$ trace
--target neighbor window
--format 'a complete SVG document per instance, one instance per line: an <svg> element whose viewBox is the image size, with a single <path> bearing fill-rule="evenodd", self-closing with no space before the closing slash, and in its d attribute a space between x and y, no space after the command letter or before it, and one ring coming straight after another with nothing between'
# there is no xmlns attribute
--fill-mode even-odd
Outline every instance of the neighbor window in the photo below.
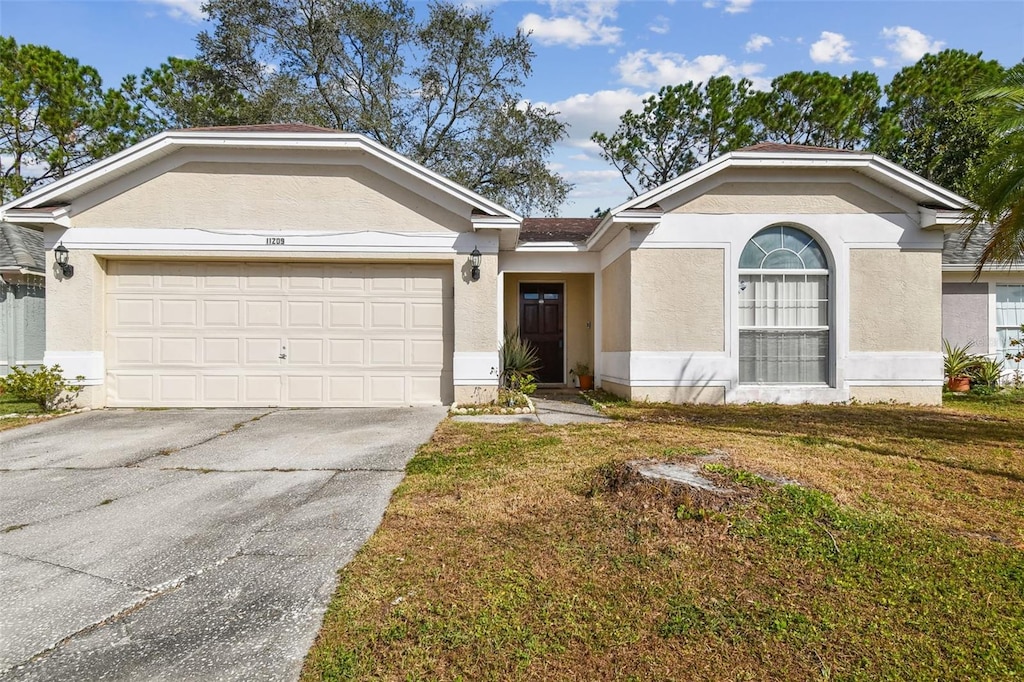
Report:
<svg viewBox="0 0 1024 682"><path fill-rule="evenodd" d="M829 269L824 252L814 239L803 231L791 226L773 226L757 233L747 244L741 254L739 265L739 379L744 384L829 384Z"/></svg>
<svg viewBox="0 0 1024 682"><path fill-rule="evenodd" d="M1024 370L1024 363L1017 363L1006 359L1006 354L1022 350L1021 346L1011 346L1010 339L1024 339L1021 330L1021 326L1024 322L1024 284L1019 285L996 285L996 329L998 340L998 350L997 359L1004 360L1006 368L1012 371L1019 369Z"/></svg>

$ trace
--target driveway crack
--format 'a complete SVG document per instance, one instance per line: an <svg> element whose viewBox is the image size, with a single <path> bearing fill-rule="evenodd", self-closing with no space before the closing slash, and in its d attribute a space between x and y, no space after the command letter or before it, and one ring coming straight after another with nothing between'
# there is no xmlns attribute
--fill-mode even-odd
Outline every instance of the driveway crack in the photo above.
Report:
<svg viewBox="0 0 1024 682"><path fill-rule="evenodd" d="M0 551L0 555L47 565L92 578L111 583L117 586L148 593L155 593L154 588L149 588L129 582L95 574L55 562L23 555L8 551Z"/></svg>
<svg viewBox="0 0 1024 682"><path fill-rule="evenodd" d="M229 428L202 440L185 445L179 448L168 448L162 449L155 453L148 454L137 461L124 465L127 468L137 468L142 464L154 458L166 456L179 453L211 442L235 432L248 425L259 421L269 415L281 411L281 409L271 409L268 411L257 415L234 424Z"/></svg>

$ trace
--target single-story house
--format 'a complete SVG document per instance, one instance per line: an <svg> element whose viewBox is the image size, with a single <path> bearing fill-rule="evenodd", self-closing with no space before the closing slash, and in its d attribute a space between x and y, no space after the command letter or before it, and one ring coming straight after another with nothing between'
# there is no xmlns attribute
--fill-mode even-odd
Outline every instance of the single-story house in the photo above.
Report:
<svg viewBox="0 0 1024 682"><path fill-rule="evenodd" d="M43 361L45 346L45 257L42 231L0 221L0 376L6 375L12 366L22 366L34 371Z"/></svg>
<svg viewBox="0 0 1024 682"><path fill-rule="evenodd" d="M343 406L431 404L490 400L496 395L502 329L519 328L542 352L541 383L566 386L575 362L591 364L600 387L634 399L721 402L941 401L944 232L957 224L967 201L876 155L817 148L764 144L729 153L610 211L600 220L525 219L360 135L298 125L268 125L168 131L0 207L0 218L44 231L50 261L63 248L74 273L48 272L47 361L86 377L82 401L95 406Z"/></svg>
<svg viewBox="0 0 1024 682"><path fill-rule="evenodd" d="M970 347L971 352L1004 362L1005 374L1009 377L1017 371L1024 371L1024 363L1007 360L1007 353L1018 350L1010 346L1010 339L1022 339L1021 327L1024 323L1024 270L999 264L984 268L976 277L976 266L991 231L982 226L966 242L959 232L947 232L943 253L943 337L953 345Z"/></svg>

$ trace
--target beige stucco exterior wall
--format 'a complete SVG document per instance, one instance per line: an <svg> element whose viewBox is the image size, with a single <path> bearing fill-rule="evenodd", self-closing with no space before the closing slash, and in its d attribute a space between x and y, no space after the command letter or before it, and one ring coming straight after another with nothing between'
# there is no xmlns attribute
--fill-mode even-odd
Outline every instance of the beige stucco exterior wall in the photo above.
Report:
<svg viewBox="0 0 1024 682"><path fill-rule="evenodd" d="M105 287L105 260L91 252L75 250L69 254L69 263L74 266L73 278L60 280L51 268L47 270L46 299L46 326L47 350L102 353L104 349L105 321L104 299ZM105 386L86 386L76 402L81 406L98 407L105 405ZM55 261L51 250L46 253L46 261L49 267ZM70 367L64 367L66 378L74 378Z"/></svg>
<svg viewBox="0 0 1024 682"><path fill-rule="evenodd" d="M576 362L584 362L593 369L594 365L594 351L593 320L594 316L593 275L580 273L560 275L520 273L507 273L504 278L504 323L507 329L519 328L519 286L521 282L565 282L565 299L564 303L566 358L568 368L572 369Z"/></svg>
<svg viewBox="0 0 1024 682"><path fill-rule="evenodd" d="M601 273L602 281L602 352L630 351L630 318L631 264L630 253L627 252L603 269Z"/></svg>
<svg viewBox="0 0 1024 682"><path fill-rule="evenodd" d="M455 274L455 352L497 352L498 336L496 315L497 287L497 254L483 255L481 259L480 280L471 281L468 254L457 256L454 262Z"/></svg>
<svg viewBox="0 0 1024 682"><path fill-rule="evenodd" d="M913 351L938 352L941 347L941 297L942 287L941 256L940 252L918 252L893 249L850 249L850 351L855 352L896 352Z"/></svg>
<svg viewBox="0 0 1024 682"><path fill-rule="evenodd" d="M725 295L724 288L725 252L721 249L639 249L631 253L632 282L631 297L631 351L693 351L720 352L725 350Z"/></svg>
<svg viewBox="0 0 1024 682"><path fill-rule="evenodd" d="M104 196L86 196L74 202L72 222L75 227L103 227L297 230L464 231L470 229L470 222L404 187L360 166L348 165L262 164L190 162L97 203Z"/></svg>
<svg viewBox="0 0 1024 682"><path fill-rule="evenodd" d="M755 183L751 182L726 182L671 210L670 213L699 213L712 214L753 213L776 214L848 214L871 213L900 213L900 209L872 194L851 184L836 182L812 182L794 183L772 182Z"/></svg>
<svg viewBox="0 0 1024 682"><path fill-rule="evenodd" d="M630 400L652 402L685 403L725 404L725 388L720 386L679 386L675 387L631 387Z"/></svg>

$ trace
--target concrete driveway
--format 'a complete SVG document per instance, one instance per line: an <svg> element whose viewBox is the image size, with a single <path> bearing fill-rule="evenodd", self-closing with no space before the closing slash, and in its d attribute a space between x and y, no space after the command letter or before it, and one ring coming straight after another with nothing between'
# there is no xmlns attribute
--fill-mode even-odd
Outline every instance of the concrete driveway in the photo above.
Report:
<svg viewBox="0 0 1024 682"><path fill-rule="evenodd" d="M0 433L0 678L17 680L294 680L317 632L339 569L373 533L415 447L428 439L445 412L442 408L343 410L115 410L85 413Z"/></svg>

